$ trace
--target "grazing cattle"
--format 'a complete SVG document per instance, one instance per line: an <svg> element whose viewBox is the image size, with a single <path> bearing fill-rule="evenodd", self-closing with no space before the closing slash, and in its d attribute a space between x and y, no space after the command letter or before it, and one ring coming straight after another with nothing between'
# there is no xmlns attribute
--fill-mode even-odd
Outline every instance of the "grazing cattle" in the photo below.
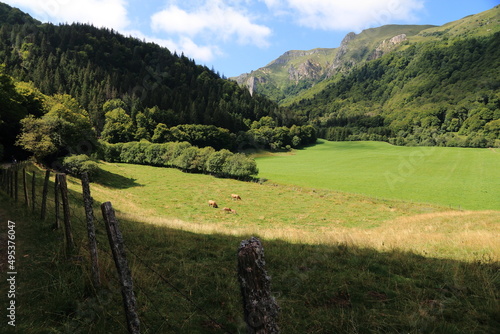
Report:
<svg viewBox="0 0 500 334"><path fill-rule="evenodd" d="M236 214L236 211L233 209L226 207L225 208L224 206L223 211L230 213Z"/></svg>
<svg viewBox="0 0 500 334"><path fill-rule="evenodd" d="M239 195L235 194L231 194L232 199L235 200L241 200L241 197Z"/></svg>
<svg viewBox="0 0 500 334"><path fill-rule="evenodd" d="M214 208L218 208L218 206L216 202L212 200L209 200L208 203L209 206Z"/></svg>

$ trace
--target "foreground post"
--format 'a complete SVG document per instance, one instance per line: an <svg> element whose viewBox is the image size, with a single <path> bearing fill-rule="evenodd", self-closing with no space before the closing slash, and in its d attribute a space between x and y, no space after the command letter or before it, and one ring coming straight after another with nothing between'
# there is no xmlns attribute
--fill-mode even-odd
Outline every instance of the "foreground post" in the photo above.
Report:
<svg viewBox="0 0 500 334"><path fill-rule="evenodd" d="M12 167L11 166L8 170L8 192L11 198L13 198L14 197L13 192L13 186L14 172Z"/></svg>
<svg viewBox="0 0 500 334"><path fill-rule="evenodd" d="M58 229L60 228L59 213L60 209L59 194L59 179L57 174L55 175L54 190L55 212L55 216L54 229Z"/></svg>
<svg viewBox="0 0 500 334"><path fill-rule="evenodd" d="M270 279L265 269L264 250L262 244L259 239L252 237L251 239L242 241L238 249L238 278L240 285L243 300L245 321L247 325L247 333L252 334L262 334L279 333L279 328L277 322L279 307L270 292Z"/></svg>
<svg viewBox="0 0 500 334"><path fill-rule="evenodd" d="M89 241L89 249L91 260L92 281L93 285L96 289L100 287L100 275L98 263L98 256L95 229L94 223L93 200L91 196L89 182L88 173L83 173L81 178L85 211L86 215L88 237Z"/></svg>
<svg viewBox="0 0 500 334"><path fill-rule="evenodd" d="M65 174L58 174L59 187L61 191L61 198L63 206L63 215L65 230L66 240L67 244L66 244L68 252L71 252L74 248L74 243L72 234L71 230L70 215L70 210L68 194L67 183Z"/></svg>
<svg viewBox="0 0 500 334"><path fill-rule="evenodd" d="M43 188L42 194L41 209L41 219L44 220L46 215L47 203L48 188L50 176L50 170L46 170Z"/></svg>
<svg viewBox="0 0 500 334"><path fill-rule="evenodd" d="M18 170L16 167L14 170L14 198L17 203L18 200Z"/></svg>
<svg viewBox="0 0 500 334"><path fill-rule="evenodd" d="M31 189L32 201L32 211L35 212L36 206L36 173L37 172L33 171L32 176L32 181L31 185L32 185Z"/></svg>
<svg viewBox="0 0 500 334"><path fill-rule="evenodd" d="M133 290L133 284L131 275L126 258L123 243L123 237L119 228L115 213L110 202L106 202L101 205L102 214L106 224L106 228L110 245L122 288L121 287L122 294L129 332L133 334L140 333L140 322L136 310L136 301Z"/></svg>
<svg viewBox="0 0 500 334"><path fill-rule="evenodd" d="M24 192L25 204L28 208L29 206L29 200L28 196L27 181L26 170L24 167L22 171L23 183L23 188Z"/></svg>

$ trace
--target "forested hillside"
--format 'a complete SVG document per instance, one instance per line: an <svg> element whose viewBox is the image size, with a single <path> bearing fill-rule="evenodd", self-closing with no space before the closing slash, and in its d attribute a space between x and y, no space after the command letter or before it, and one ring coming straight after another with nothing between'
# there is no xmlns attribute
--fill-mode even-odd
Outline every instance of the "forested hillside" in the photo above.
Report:
<svg viewBox="0 0 500 334"><path fill-rule="evenodd" d="M365 30L358 34L351 32L344 37L339 47L335 48L320 48L304 51L295 50L286 52L281 56L264 67L234 78L239 84L247 86L251 92L262 94L283 105L287 105L297 100L311 95L310 91L319 92L327 82L335 79L338 74L349 72L354 66L380 57L407 43L409 39L416 35L420 32L434 26L426 25L387 25Z"/></svg>
<svg viewBox="0 0 500 334"><path fill-rule="evenodd" d="M456 39L452 41L442 40L412 45L402 51L394 52L356 68L336 82L330 85L312 99L302 101L292 106L294 110L320 129L320 135L329 140L357 140L361 139L384 140L400 145L428 145L486 147L497 145L500 132L500 37L500 32L490 36Z"/></svg>
<svg viewBox="0 0 500 334"><path fill-rule="evenodd" d="M238 150L254 146L270 147L279 149L307 144L316 141L314 129L299 123L293 115L265 97L250 94L247 90L183 55L172 54L168 49L130 37L123 36L113 30L96 28L85 24L57 25L42 23L14 8L0 3L0 22L1 106L1 111L2 143L5 147L6 156L17 152L15 144L31 153L40 160L52 160L83 150L75 148L74 143L92 148L84 151L96 151L98 137L109 143L128 142L145 140L156 143L183 141L202 147L211 146L217 149ZM84 121L76 126L86 130L80 138L68 138L76 125L75 120Z"/></svg>
<svg viewBox="0 0 500 334"><path fill-rule="evenodd" d="M226 80L204 66L199 66L183 55L172 54L168 49L132 38L127 38L109 29L98 29L89 25L77 24L56 26L52 24L42 24L26 16L22 17L7 14L11 9L5 5L0 5L0 15L13 18L2 22L0 30L0 62L6 64L6 73L22 81L31 81L45 94L69 94L78 100L84 108L89 111L94 125L100 130L104 124L104 114L101 107L108 99L119 98L124 99L131 108L131 113L137 113L141 108L157 106L162 110L169 111L167 121L172 125L189 123L212 124L236 131L245 129L244 119L255 120L272 113L276 106L266 99L258 97L251 98L247 91Z"/></svg>
<svg viewBox="0 0 500 334"><path fill-rule="evenodd" d="M401 145L431 145L477 147L499 146L500 124L499 79L500 69L500 5L490 10L463 18L439 27L431 26L411 26L391 25L368 29L358 34L349 32L337 49L318 49L307 51L290 51L263 68L239 77L238 81L292 109L302 121L314 125L321 137L331 140L382 140Z"/></svg>

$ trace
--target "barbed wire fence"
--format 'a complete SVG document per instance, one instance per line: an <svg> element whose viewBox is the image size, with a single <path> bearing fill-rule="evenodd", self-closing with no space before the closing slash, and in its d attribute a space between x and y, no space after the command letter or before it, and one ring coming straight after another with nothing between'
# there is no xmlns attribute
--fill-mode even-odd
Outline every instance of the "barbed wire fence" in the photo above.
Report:
<svg viewBox="0 0 500 334"><path fill-rule="evenodd" d="M87 310L85 316L90 319L102 315L90 313L105 311L109 303L119 303L117 295L109 297L109 290L116 290L119 285L122 293L126 322L129 333L182 333L182 324L174 323L167 314L174 310L166 310L162 303L154 297L160 288L173 292L171 296L176 298L176 303L189 314L188 318L195 314L209 323L211 329L221 333L234 333L229 327L194 300L185 290L179 287L157 269L136 250L123 241L118 221L113 216L114 224L105 213L105 206L114 213L111 202L103 203L101 207L103 212L102 218L93 212L98 208L91 197L88 176L84 174L81 178L66 178L66 175L48 170L44 173L30 162L22 162L0 169L0 187L14 202L18 206L24 206L31 214L42 222L53 222L52 229L64 231L59 235L64 246L60 250L66 257L85 265L98 307L95 311ZM253 309L249 310L250 306L243 305L245 323L250 334L264 328L270 329L258 333L277 333L276 314L277 304L272 314L267 314L265 302L253 300ZM156 284L148 284L132 279L137 273ZM67 183L71 183L73 187L81 182L82 193L68 189ZM119 234L118 243L111 241L110 228ZM103 226L106 226L109 244L103 241ZM269 279L264 270L263 277L244 278L243 281L251 279ZM118 323L123 323L123 314L120 319L113 319ZM20 200L20 187L25 200ZM261 281L249 285L262 286ZM250 268L243 268L243 272L253 270ZM114 265L118 270L112 270ZM128 272L129 277L123 277Z"/></svg>

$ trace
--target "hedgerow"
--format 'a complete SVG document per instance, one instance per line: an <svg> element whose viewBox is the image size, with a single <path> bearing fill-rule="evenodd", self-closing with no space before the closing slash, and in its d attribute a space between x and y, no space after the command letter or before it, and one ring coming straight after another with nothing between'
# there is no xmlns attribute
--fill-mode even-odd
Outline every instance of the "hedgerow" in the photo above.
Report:
<svg viewBox="0 0 500 334"><path fill-rule="evenodd" d="M231 151L224 149L217 151L211 147L198 148L187 142L171 142L159 144L146 141L122 143L113 144L100 140L99 158L108 162L115 162L137 164L177 168L187 172L211 174L220 177L224 177L240 179L247 179L258 174L258 169L254 159L240 153L232 153Z"/></svg>

